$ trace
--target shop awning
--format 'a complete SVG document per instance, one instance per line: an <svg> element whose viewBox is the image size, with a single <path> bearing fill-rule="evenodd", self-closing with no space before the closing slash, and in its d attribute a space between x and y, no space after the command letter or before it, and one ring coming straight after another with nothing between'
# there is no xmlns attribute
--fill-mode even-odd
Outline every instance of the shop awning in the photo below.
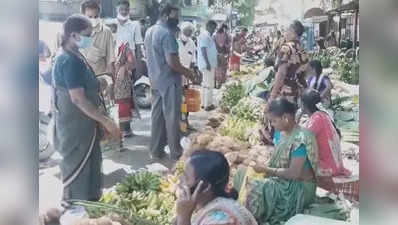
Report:
<svg viewBox="0 0 398 225"><path fill-rule="evenodd" d="M328 16L319 16L317 17L313 17L305 19L304 20L305 22L312 23L321 23L328 20Z"/></svg>
<svg viewBox="0 0 398 225"><path fill-rule="evenodd" d="M304 15L304 19L312 18L315 17L319 17L326 16L326 13L320 8L312 8L308 10L307 11Z"/></svg>

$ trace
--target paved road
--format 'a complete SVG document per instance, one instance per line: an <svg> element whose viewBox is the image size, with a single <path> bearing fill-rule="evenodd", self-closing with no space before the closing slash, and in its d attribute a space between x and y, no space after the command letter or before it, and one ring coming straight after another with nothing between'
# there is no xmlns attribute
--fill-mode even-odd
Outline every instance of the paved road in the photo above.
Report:
<svg viewBox="0 0 398 225"><path fill-rule="evenodd" d="M148 148L150 141L150 111L147 110L142 112L142 120L133 120L132 127L136 136L126 139L124 144L125 150L121 152L109 151L103 153L104 188L106 189L110 188L121 181L130 171L145 167L150 164L150 160L148 152ZM56 153L48 161L40 163L40 176L39 180L40 188L40 197L39 202L40 206L40 210L44 210L57 204L61 198L62 194L62 185L59 179L59 169L58 164L60 159L58 154ZM207 117L207 112L199 112L197 113L193 113L190 117L190 123L194 128L199 130L203 128Z"/></svg>

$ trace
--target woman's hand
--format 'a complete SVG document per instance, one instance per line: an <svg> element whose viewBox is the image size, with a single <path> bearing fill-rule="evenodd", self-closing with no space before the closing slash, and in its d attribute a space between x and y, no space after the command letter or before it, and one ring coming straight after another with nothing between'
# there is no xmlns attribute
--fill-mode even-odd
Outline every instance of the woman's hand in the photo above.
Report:
<svg viewBox="0 0 398 225"><path fill-rule="evenodd" d="M186 186L180 187L181 189L176 203L177 223L179 225L188 223L188 221L190 222L191 217L197 205L198 201L199 190L201 190L203 185L203 181L200 181L193 194L190 193L190 188ZM205 192L210 189L210 184L209 187L203 192Z"/></svg>
<svg viewBox="0 0 398 225"><path fill-rule="evenodd" d="M271 168L270 168L266 166L264 169L265 177L277 176L275 174L275 169Z"/></svg>
<svg viewBox="0 0 398 225"><path fill-rule="evenodd" d="M265 173L265 169L266 167L263 162L261 162L257 161L253 167L254 171L258 173ZM267 175L266 173L265 176Z"/></svg>
<svg viewBox="0 0 398 225"><path fill-rule="evenodd" d="M112 138L117 140L121 139L121 134L120 129L114 121L108 118L103 124L103 125L108 133L109 133Z"/></svg>

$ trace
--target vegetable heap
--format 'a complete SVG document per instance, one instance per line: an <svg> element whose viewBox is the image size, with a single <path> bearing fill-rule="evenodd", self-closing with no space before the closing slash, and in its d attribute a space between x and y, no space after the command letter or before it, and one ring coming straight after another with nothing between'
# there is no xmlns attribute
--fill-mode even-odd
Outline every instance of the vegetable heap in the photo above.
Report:
<svg viewBox="0 0 398 225"><path fill-rule="evenodd" d="M229 112L242 98L246 96L245 89L241 83L242 82L234 82L232 83L224 86L223 90L222 91L222 96L220 104L220 106L225 112Z"/></svg>
<svg viewBox="0 0 398 225"><path fill-rule="evenodd" d="M149 225L156 224L172 224L172 220L175 215L175 207L176 197L174 193L177 182L177 177L172 175L162 178L159 175L143 170L128 176L120 183L116 186L115 191L108 192L103 195L99 203L86 202L82 201L77 202L77 204L85 206L91 218L98 218L112 212L117 213L125 217L133 224Z"/></svg>

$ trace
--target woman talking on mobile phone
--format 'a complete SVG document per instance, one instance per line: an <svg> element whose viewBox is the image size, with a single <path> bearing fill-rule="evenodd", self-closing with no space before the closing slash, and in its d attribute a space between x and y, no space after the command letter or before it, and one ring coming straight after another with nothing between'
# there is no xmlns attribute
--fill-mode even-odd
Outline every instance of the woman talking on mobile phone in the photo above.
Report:
<svg viewBox="0 0 398 225"><path fill-rule="evenodd" d="M247 209L240 205L236 200L238 196L237 192L233 190L226 191L229 178L229 174L230 170L228 162L222 153L216 152L204 149L195 152L190 156L186 162L183 175L180 178L180 184L178 193L177 208L176 225L258 225L254 218Z"/></svg>

